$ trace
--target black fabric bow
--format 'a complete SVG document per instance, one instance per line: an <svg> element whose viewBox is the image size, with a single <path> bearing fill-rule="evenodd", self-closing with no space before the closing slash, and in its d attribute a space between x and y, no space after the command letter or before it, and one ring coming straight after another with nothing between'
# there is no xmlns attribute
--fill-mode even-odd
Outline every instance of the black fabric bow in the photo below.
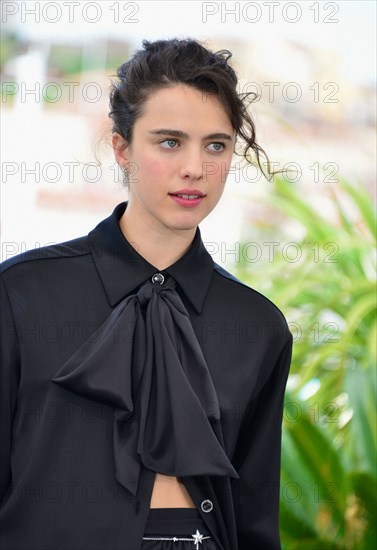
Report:
<svg viewBox="0 0 377 550"><path fill-rule="evenodd" d="M77 394L114 407L114 423L113 442L116 479L135 496L138 490L141 462L149 469L170 476L206 475L239 477L226 454L210 422L220 420L220 410L217 396L208 367L190 321L188 313L176 289L176 283L172 276L165 275L165 281L162 285L147 281L141 286L136 294L129 295L117 305L99 329L99 336L94 340L88 339L61 367L51 381Z"/></svg>

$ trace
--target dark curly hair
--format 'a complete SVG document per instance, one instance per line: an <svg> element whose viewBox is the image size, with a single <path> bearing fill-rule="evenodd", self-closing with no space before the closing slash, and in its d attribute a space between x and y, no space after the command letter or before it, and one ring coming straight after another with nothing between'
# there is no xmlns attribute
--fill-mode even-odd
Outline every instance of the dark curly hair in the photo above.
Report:
<svg viewBox="0 0 377 550"><path fill-rule="evenodd" d="M225 49L214 52L205 47L198 40L190 38L184 39L173 38L173 39L150 41L144 39L142 42L143 48L136 51L132 57L117 69L118 81L111 83L109 100L110 108L109 117L113 120L112 131L120 134L128 143L132 142L134 123L142 115L144 105L151 93L158 89L171 87L180 83L191 86L199 91L216 95L225 108L237 137L241 137L245 143L241 156L250 164L255 165L249 156L249 149L253 150L262 173L270 180L280 171L271 172L268 156L256 141L256 131L254 123L248 111L248 104L258 97L255 92L237 93L238 77L228 62L233 53ZM261 154L267 159L269 177L267 177L261 165L260 158Z"/></svg>

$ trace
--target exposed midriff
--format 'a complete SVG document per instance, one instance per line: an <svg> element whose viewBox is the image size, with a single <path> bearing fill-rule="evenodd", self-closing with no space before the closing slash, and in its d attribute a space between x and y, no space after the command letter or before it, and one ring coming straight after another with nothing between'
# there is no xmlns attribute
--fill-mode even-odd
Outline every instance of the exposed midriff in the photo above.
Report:
<svg viewBox="0 0 377 550"><path fill-rule="evenodd" d="M172 476L168 476L158 473L156 473L152 494L150 505L150 508L171 508L175 507L180 508L196 508L196 507L183 483L179 478Z"/></svg>

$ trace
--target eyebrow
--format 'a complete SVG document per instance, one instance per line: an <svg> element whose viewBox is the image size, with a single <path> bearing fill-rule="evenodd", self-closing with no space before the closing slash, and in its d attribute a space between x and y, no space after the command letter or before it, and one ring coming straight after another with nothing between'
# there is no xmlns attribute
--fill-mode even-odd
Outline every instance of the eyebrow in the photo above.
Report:
<svg viewBox="0 0 377 550"><path fill-rule="evenodd" d="M189 136L187 133L179 130L167 129L157 129L155 130L151 130L149 133L157 135L168 135L181 138L188 138ZM204 137L202 141L209 139L221 139L231 141L234 139L229 135L225 133L213 133Z"/></svg>

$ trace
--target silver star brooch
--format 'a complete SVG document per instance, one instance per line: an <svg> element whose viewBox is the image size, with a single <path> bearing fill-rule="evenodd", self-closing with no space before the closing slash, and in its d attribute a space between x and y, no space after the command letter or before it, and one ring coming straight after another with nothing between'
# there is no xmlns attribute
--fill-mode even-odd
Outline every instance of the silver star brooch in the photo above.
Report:
<svg viewBox="0 0 377 550"><path fill-rule="evenodd" d="M200 543L202 543L202 538L203 540L204 535L200 534L199 530L197 529L195 534L192 534L192 536L194 539L195 544L198 545Z"/></svg>

